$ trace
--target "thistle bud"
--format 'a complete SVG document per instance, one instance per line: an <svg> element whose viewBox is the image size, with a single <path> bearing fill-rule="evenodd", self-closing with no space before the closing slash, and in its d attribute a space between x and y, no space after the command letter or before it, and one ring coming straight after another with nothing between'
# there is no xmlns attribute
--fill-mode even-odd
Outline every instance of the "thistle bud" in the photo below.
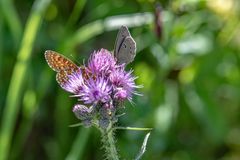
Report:
<svg viewBox="0 0 240 160"><path fill-rule="evenodd" d="M77 104L73 107L73 111L75 115L78 119L82 120L82 121L85 127L86 126L91 126L93 117L93 109L94 108L90 107L89 108L83 105Z"/></svg>

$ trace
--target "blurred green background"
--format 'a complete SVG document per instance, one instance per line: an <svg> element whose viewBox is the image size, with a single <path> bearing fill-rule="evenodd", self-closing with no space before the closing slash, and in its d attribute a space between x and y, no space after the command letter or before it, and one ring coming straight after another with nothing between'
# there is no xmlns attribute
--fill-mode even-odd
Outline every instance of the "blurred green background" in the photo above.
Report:
<svg viewBox="0 0 240 160"><path fill-rule="evenodd" d="M20 1L0 0L0 123L0 160L11 159L41 159L94 160L103 159L99 132L94 128L88 129L80 127L72 128L67 126L78 122L71 110L77 99L69 98L69 94L62 90L55 81L55 74L48 66L44 58L44 52L48 49L54 50L65 55L80 65L95 50L102 48L112 50L118 29L122 25L127 25L133 37L137 43L137 55L135 61L127 67L134 69L134 74L139 77L135 83L145 85L140 91L144 96L134 98L135 105L126 103L126 115L120 118L119 124L123 126L144 127L153 127L149 140L143 159L149 160L210 160L214 159L227 160L236 160L240 159L240 32L240 2L236 0L213 0L209 1L195 0L171 0L167 1L143 0L115 0L109 1L99 0L95 1L79 0L58 1L42 0L24 0ZM122 159L133 159L139 150L146 132L142 131L121 131L117 132L117 146Z"/></svg>

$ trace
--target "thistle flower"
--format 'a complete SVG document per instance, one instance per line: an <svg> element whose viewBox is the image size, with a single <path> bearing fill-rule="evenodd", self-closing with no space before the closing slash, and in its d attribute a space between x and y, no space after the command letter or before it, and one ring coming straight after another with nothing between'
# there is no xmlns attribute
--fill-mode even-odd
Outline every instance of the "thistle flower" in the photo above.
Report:
<svg viewBox="0 0 240 160"><path fill-rule="evenodd" d="M71 93L77 94L78 93L79 93L82 88L83 84L84 86L84 81L82 75L81 69L79 69L79 70L75 72L68 76L67 82L65 82L62 86L63 89Z"/></svg>
<svg viewBox="0 0 240 160"><path fill-rule="evenodd" d="M81 69L75 72L68 76L67 81L63 86L64 89L74 94L74 97L79 97L79 100L85 104L92 105L96 105L100 103L104 104L107 103L114 102L115 100L119 101L123 101L127 99L131 102L133 94L138 94L134 89L141 87L136 85L134 81L137 77L132 76L132 70L128 72L124 70L126 65L117 65L113 55L108 51L104 49L100 49L102 50L95 52L92 54L87 67L85 68L89 74L87 78L83 76Z"/></svg>
<svg viewBox="0 0 240 160"><path fill-rule="evenodd" d="M81 120L83 120L87 118L91 117L91 114L93 110L91 107L89 108L83 105L77 104L73 107L73 110L72 110L77 118Z"/></svg>
<svg viewBox="0 0 240 160"><path fill-rule="evenodd" d="M71 97L78 97L78 100L84 104L84 105L77 104L73 107L73 111L77 118L81 120L87 126L91 125L97 118L97 123L99 124L100 128L104 128L108 127L109 123L113 123L117 122L117 118L116 113L121 104L122 101L127 100L132 101L132 94L138 94L134 89L141 87L136 85L134 81L137 78L132 75L132 71L125 71L125 64L117 64L116 60L113 55L109 51L105 49L99 50L101 51L93 52L90 58L89 57L88 65L80 68L72 62L64 57L54 52L47 52L46 56L48 63L53 68L56 70L63 69L57 74L59 74L57 79L63 89L69 92L75 94ZM58 57L60 62L56 63L52 61L53 57ZM69 67L73 67L71 71L67 72Z"/></svg>
<svg viewBox="0 0 240 160"><path fill-rule="evenodd" d="M120 111L123 100L127 100L132 101L132 94L139 94L134 90L141 87L135 84L135 78L132 74L133 71L125 71L125 65L133 61L136 54L136 44L126 26L122 26L119 31L115 45L114 54L105 49L93 52L88 61L88 65L81 68L62 55L50 50L45 52L45 57L49 66L55 71L57 72L57 81L63 89L74 94L73 97L77 97L81 104L76 104L72 110L77 118L81 120L83 125L87 127L92 125L98 128L102 134L103 147L105 148L107 155L106 159L119 159L114 139L114 132L117 128L115 125L117 124L118 118L121 114L117 115ZM140 152L136 159L139 159L145 151L146 141L145 139L143 145L144 150ZM129 127L126 127L127 130ZM125 127L118 127L123 128Z"/></svg>
<svg viewBox="0 0 240 160"><path fill-rule="evenodd" d="M122 88L117 88L115 89L116 91L114 95L114 99L115 98L118 100L124 100L131 97L128 97L128 94L126 90Z"/></svg>
<svg viewBox="0 0 240 160"><path fill-rule="evenodd" d="M99 76L101 77L96 77L96 79L92 78L88 79L83 86L81 92L77 95L75 95L81 98L79 100L83 101L86 104L96 104L99 102L100 102L104 103L109 101L111 97L110 97L112 89L112 87L108 82L103 76Z"/></svg>
<svg viewBox="0 0 240 160"><path fill-rule="evenodd" d="M132 70L128 72L124 71L124 66L120 66L112 72L111 73L109 77L110 80L113 86L114 92L114 98L118 99L119 100L123 100L127 99L131 101L132 97L132 94L139 94L133 90L136 88L139 88L140 86L135 85L134 79L135 81L136 77L132 76Z"/></svg>
<svg viewBox="0 0 240 160"><path fill-rule="evenodd" d="M89 108L83 105L77 104L73 107L73 110L72 110L77 118L81 120L83 121L81 122L83 122L85 126L90 126L91 124L91 123L93 116L94 112L93 114L93 109L94 108L90 107Z"/></svg>
<svg viewBox="0 0 240 160"><path fill-rule="evenodd" d="M107 73L115 68L116 62L114 58L111 53L111 52L107 51L109 50L104 49L100 49L102 50L93 53L90 58L88 64L88 68L91 73L98 75L104 73L106 74Z"/></svg>

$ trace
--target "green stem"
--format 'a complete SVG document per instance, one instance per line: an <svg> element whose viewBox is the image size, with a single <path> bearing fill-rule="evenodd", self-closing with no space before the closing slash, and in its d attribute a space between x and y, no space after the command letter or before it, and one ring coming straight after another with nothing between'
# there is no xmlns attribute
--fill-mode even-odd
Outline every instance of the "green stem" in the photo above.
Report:
<svg viewBox="0 0 240 160"><path fill-rule="evenodd" d="M129 130L142 131L150 131L154 129L152 128L146 128L132 127L123 127L119 126L121 127L116 127L113 129L124 130Z"/></svg>
<svg viewBox="0 0 240 160"><path fill-rule="evenodd" d="M117 151L115 144L114 135L114 131L112 127L112 124L110 123L108 128L106 129L101 129L102 136L102 140L106 153L106 157L107 155L106 159L111 160L119 160L118 154Z"/></svg>
<svg viewBox="0 0 240 160"><path fill-rule="evenodd" d="M107 142L109 146L109 151L111 159L116 160L118 160L119 159L117 153L116 147L115 146L115 142L113 136L113 130L112 130L108 132L107 135Z"/></svg>

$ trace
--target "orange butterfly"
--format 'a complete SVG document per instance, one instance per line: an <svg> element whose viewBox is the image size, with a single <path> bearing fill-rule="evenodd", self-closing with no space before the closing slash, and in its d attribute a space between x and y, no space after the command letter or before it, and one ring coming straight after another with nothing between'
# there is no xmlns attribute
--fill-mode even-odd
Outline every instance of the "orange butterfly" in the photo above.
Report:
<svg viewBox="0 0 240 160"><path fill-rule="evenodd" d="M68 80L69 78L67 77L75 72L76 72L80 69L82 71L83 75L84 78L87 79L89 78L89 74L86 72L86 68L83 66L80 67L78 66L70 60L64 56L54 51L48 50L45 53L45 58L48 64L53 70L57 72L56 77L57 82L58 82L61 87L64 87L65 84Z"/></svg>

